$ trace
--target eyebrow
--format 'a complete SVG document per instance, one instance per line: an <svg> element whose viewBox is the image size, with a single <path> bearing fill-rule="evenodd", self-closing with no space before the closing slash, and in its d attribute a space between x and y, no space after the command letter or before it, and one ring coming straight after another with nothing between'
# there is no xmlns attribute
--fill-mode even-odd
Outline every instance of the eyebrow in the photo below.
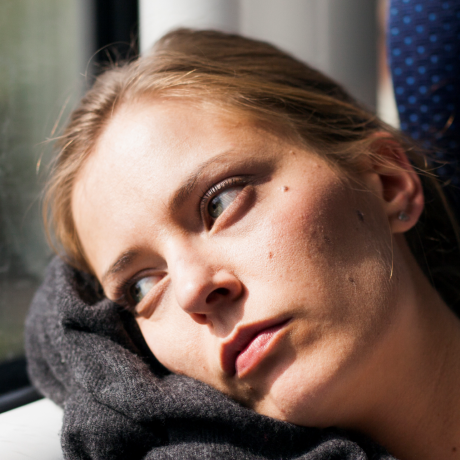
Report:
<svg viewBox="0 0 460 460"><path fill-rule="evenodd" d="M101 284L108 278L119 272L124 271L139 255L139 251L134 249L130 249L121 254L117 259L104 273L101 278Z"/></svg>
<svg viewBox="0 0 460 460"><path fill-rule="evenodd" d="M171 199L169 207L173 213L177 211L190 196L193 192L202 175L211 166L218 163L222 163L236 152L230 151L225 151L200 164L185 180L182 186L180 186Z"/></svg>
<svg viewBox="0 0 460 460"><path fill-rule="evenodd" d="M177 190L170 201L169 207L173 213L177 211L190 196L193 192L202 175L211 166L218 163L223 163L225 159L232 156L233 151L225 151L198 165L198 167L185 179L183 184ZM104 273L101 278L101 283L102 283L114 275L127 269L140 254L140 251L136 249L129 249L121 254L116 260Z"/></svg>

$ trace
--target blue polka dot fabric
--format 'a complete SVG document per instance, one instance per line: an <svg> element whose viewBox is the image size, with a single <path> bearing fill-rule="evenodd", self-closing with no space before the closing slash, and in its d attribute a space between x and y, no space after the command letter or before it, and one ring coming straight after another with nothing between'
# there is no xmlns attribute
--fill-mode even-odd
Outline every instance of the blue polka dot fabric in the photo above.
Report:
<svg viewBox="0 0 460 460"><path fill-rule="evenodd" d="M435 151L438 159L447 163L436 171L445 180L451 181L456 185L460 185L460 172L457 168L460 164L460 130L459 126L460 92L460 0L392 0L389 7L388 42L389 57L396 99L402 130L416 140L421 141L424 146ZM460 205L460 193L457 192L459 199L454 200Z"/></svg>

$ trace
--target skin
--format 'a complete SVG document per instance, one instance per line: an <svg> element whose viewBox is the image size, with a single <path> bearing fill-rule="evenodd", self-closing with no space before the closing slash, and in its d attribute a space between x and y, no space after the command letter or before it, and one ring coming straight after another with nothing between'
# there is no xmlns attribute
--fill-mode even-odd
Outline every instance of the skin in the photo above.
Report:
<svg viewBox="0 0 460 460"><path fill-rule="evenodd" d="M111 118L75 183L72 214L89 263L108 297L132 308L148 345L157 358L170 370L203 381L262 414L301 425L323 427L334 425L363 431L404 459L459 458L459 403L456 388L459 376L460 333L458 322L423 276L405 244L403 233L415 224L424 206L420 182L397 145L383 135L376 137L373 148L387 158L389 166L376 165L367 160L365 171L351 181L314 151L263 128L240 115L225 114L183 101L151 99L122 106ZM265 322L283 323L269 347L254 364L229 374L222 367L222 346L246 326ZM202 196L218 183L223 186L213 193L228 198L228 205L214 221ZM119 285L131 286L140 279L146 280L145 296L137 306L128 298L120 299ZM190 193L176 194L188 181ZM409 214L408 222L397 217L401 210ZM396 173L391 164L404 165ZM190 173L201 173L190 182Z"/></svg>

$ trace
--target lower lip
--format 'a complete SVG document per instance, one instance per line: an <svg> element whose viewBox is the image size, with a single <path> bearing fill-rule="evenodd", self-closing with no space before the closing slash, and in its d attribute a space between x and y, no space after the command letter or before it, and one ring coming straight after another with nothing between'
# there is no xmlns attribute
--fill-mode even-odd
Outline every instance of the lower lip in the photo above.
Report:
<svg viewBox="0 0 460 460"><path fill-rule="evenodd" d="M268 352L274 347L277 334L287 323L287 321L272 327L271 327L262 331L253 338L246 348L239 353L235 363L236 373L240 378L249 373L252 369L256 367Z"/></svg>

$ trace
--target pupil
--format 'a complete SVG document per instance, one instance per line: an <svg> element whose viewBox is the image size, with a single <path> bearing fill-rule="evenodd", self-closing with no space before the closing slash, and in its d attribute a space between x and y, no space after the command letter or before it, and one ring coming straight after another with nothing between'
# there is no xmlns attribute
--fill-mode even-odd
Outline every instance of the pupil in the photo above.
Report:
<svg viewBox="0 0 460 460"><path fill-rule="evenodd" d="M140 286L139 288L138 282L131 287L131 291L130 293L133 300L138 303L141 299L142 301L141 291Z"/></svg>
<svg viewBox="0 0 460 460"><path fill-rule="evenodd" d="M209 205L209 209L208 210L211 217L215 218L219 217L223 210L223 205L221 200L220 197L216 197L211 200L211 201Z"/></svg>

